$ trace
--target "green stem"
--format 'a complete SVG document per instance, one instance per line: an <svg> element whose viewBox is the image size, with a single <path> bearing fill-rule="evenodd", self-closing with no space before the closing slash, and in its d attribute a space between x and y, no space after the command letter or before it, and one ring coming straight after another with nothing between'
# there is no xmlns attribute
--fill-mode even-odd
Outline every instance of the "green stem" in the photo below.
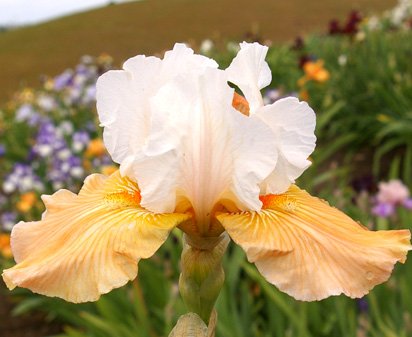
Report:
<svg viewBox="0 0 412 337"><path fill-rule="evenodd" d="M179 289L183 299L190 312L198 314L205 323L208 324L213 309L224 282L225 277L221 262L227 247L230 240L226 233L218 237L198 237L188 236L185 234L183 238L183 250L181 258L181 272L179 280Z"/></svg>

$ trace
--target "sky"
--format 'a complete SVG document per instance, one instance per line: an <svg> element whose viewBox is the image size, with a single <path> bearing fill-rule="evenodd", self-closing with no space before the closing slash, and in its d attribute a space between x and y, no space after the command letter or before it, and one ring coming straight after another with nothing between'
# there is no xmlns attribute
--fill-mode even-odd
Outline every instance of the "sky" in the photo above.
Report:
<svg viewBox="0 0 412 337"><path fill-rule="evenodd" d="M0 26L11 25L31 24L49 20L61 16L85 10L102 6L108 4L111 0L0 0Z"/></svg>

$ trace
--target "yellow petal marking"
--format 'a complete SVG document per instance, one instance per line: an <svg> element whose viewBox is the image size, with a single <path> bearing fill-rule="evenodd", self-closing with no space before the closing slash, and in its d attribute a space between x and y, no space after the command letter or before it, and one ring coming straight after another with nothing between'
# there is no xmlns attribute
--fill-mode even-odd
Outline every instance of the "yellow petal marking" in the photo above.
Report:
<svg viewBox="0 0 412 337"><path fill-rule="evenodd" d="M410 241L411 235L409 230L377 231L370 231L324 201L314 197L292 185L287 192L281 195L268 195L260 197L264 208L259 212L246 212L234 214L221 213L217 217L234 241L245 250L250 261L255 263L258 269L267 280L296 299L309 301L322 299L332 295L345 294L353 298L360 297L367 293L376 285L388 280L396 262L405 262L407 253L411 248Z"/></svg>
<svg viewBox="0 0 412 337"><path fill-rule="evenodd" d="M17 286L24 287L41 294L60 297L71 302L81 302L98 300L99 296L125 284L137 276L137 264L140 259L151 257L166 239L171 229L188 219L188 214L154 214L140 207L140 194L137 185L129 179L121 177L118 171L109 177L95 174L88 177L78 195L66 190L61 190L52 195L43 197L47 209L41 221L16 224L13 230L11 242L13 252L17 265L3 272L3 278L10 290Z"/></svg>

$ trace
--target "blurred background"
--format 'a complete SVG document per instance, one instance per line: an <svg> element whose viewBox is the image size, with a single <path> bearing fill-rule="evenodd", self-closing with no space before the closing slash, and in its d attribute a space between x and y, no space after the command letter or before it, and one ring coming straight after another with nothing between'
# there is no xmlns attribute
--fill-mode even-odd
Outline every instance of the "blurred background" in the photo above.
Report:
<svg viewBox="0 0 412 337"><path fill-rule="evenodd" d="M300 180L299 185L329 201L371 229L412 228L412 200L409 192L412 182L412 0L282 1L254 0L152 0L132 1L0 0L0 269L14 265L10 248L10 232L15 222L39 219L44 208L39 196L65 187L77 193L85 176L93 172L111 173L116 169L102 143L95 107L95 82L99 75L110 69L119 69L124 60L138 54L154 54L160 56L176 42L185 42L197 52L215 58L224 69L236 54L241 41L258 41L270 46L267 60L273 73L272 83L263 93L267 103L292 95L309 102L316 112L318 145L311 159L313 164ZM313 303L295 301L264 281L239 248L231 246L225 260L226 282L217 304L219 317L217 337L288 337L405 337L412 336L412 267L410 262L396 267L395 273L388 282L375 288L368 296L357 300L339 297ZM98 302L78 305L36 295L22 289L9 292L0 280L0 337L40 337L49 336L86 337L166 337L185 308L177 290L181 244L180 232L174 232L155 257L139 264L139 277L134 282L101 298Z"/></svg>

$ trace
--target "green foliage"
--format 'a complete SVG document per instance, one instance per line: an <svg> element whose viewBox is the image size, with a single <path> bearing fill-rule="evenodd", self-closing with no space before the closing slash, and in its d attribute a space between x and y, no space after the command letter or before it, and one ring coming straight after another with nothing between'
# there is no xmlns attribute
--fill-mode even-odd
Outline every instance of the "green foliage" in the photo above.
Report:
<svg viewBox="0 0 412 337"><path fill-rule="evenodd" d="M387 177L389 166L385 163L399 158L402 169L399 176L408 184L412 183L411 173L412 161L412 65L410 61L412 55L411 32L407 31L370 32L361 41L345 36L314 36L305 41L304 50L294 51L285 46L276 47L271 50L268 59L273 75L272 87L283 88L285 92L296 92L298 88L297 81L305 74L298 67L299 58L303 55L324 60L326 69L330 72L330 79L323 83L311 81L305 85L311 105L317 113L317 135L320 145L313 156L322 162L335 154L340 149L353 155L360 152L373 153L373 172L376 176Z"/></svg>

